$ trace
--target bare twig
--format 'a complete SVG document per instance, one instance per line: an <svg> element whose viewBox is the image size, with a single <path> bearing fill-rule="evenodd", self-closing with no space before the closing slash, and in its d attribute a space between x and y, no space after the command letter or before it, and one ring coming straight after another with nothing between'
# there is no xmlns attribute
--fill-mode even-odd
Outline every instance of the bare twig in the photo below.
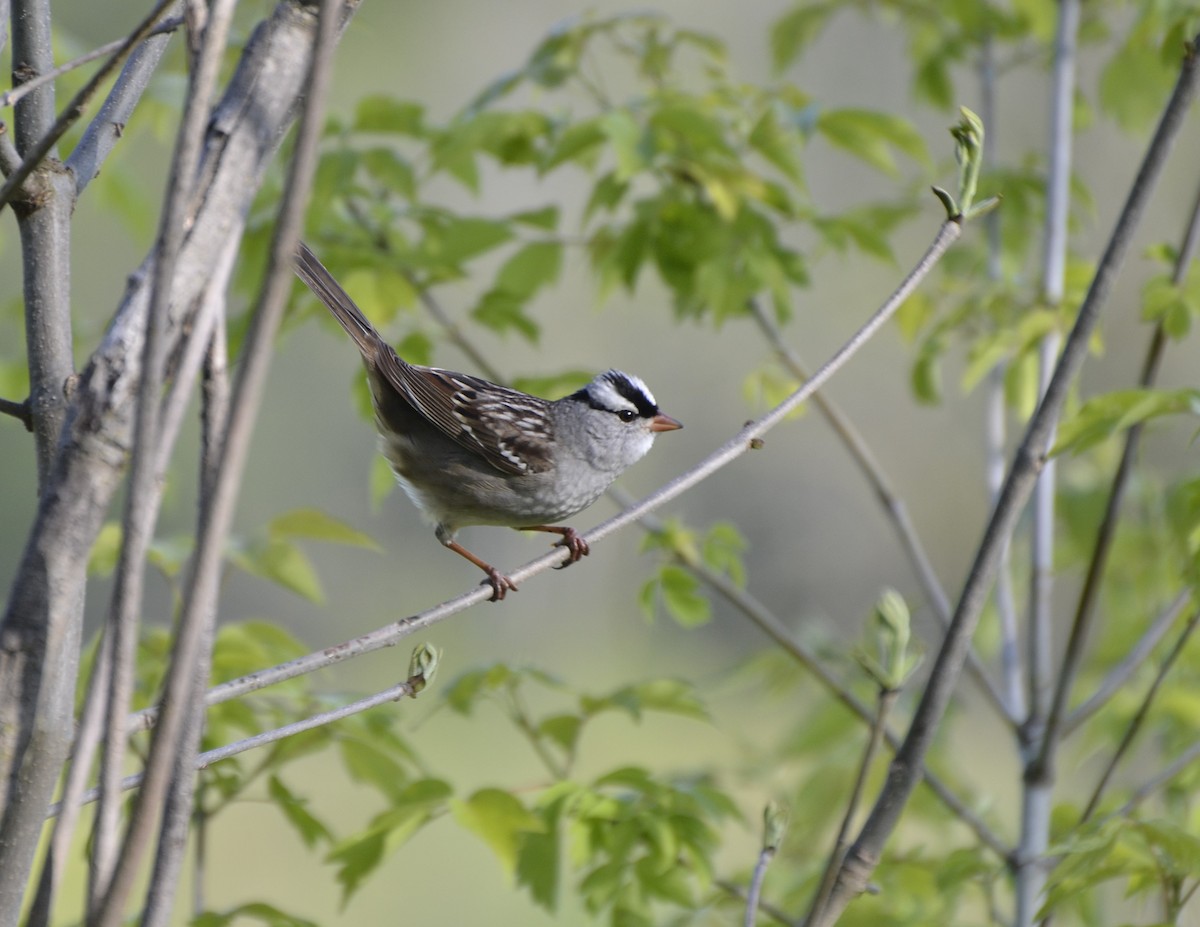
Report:
<svg viewBox="0 0 1200 927"><path fill-rule="evenodd" d="M203 703L203 695L209 681L216 616L215 608L198 616L201 625L196 656L191 668L190 714L184 722L179 748L175 752L170 785L164 807L160 838L142 916L141 927L163 927L169 918L194 812L193 766L203 732L206 712ZM205 302L212 304L199 313L215 320L205 359L201 394L202 398L201 459L198 509L203 510L212 491L223 435L222 430L229 413L228 357L225 324L226 296L238 249L239 236L231 236L227 251L204 296ZM204 834L203 823L197 822L197 866L202 865L200 849ZM220 13L214 5L209 11Z"/></svg>
<svg viewBox="0 0 1200 927"><path fill-rule="evenodd" d="M1155 775L1142 784L1121 807L1105 818L1106 820L1115 817L1127 817L1143 802L1194 763L1200 760L1200 740Z"/></svg>
<svg viewBox="0 0 1200 927"><path fill-rule="evenodd" d="M870 729L870 733L842 819L823 873L808 913L803 922L807 924L816 922L827 903L846 849L846 838L861 801L867 777L884 736L887 724L887 719L899 693L894 689L881 689L878 695L875 712Z"/></svg>
<svg viewBox="0 0 1200 927"><path fill-rule="evenodd" d="M996 569L1005 539L1009 537L1029 496L1047 452L1053 423L1086 356L1087 344L1133 236L1136 227L1193 96L1197 71L1196 45L1189 44L1177 82L1096 271L1043 400L1031 420L982 539L942 648L937 654L931 676L873 810L846 859L820 924L827 925L836 920L851 900L863 890L916 785L920 769L953 692Z"/></svg>
<svg viewBox="0 0 1200 927"><path fill-rule="evenodd" d="M921 584L936 617L944 630L950 618L950 604L908 513L907 507L894 487L866 441L839 407L822 392L816 392L810 399L840 439L870 485L889 518ZM760 328L780 359L797 379L804 380L808 375L805 366L797 354L785 341L782 334L758 301L751 300L751 310ZM1015 727L1019 720L1011 711L976 654L972 650L968 664L972 677L997 713Z"/></svg>
<svg viewBox="0 0 1200 927"><path fill-rule="evenodd" d="M712 884L724 892L745 902L749 902L749 895L746 889L734 882L724 878L715 878ZM777 907L759 899L756 910L770 917L776 922L787 927L792 927L791 918L783 911Z"/></svg>
<svg viewBox="0 0 1200 927"><path fill-rule="evenodd" d="M23 158L21 166L14 171L0 188L0 211L4 207L65 133L83 114L84 109L104 81L132 48L144 39L166 10L175 0L160 0L153 10L123 42L121 46L81 89L49 128L32 144L24 147L18 135L18 146ZM30 99L36 99L40 93L35 91ZM25 106L30 100L22 100L19 106ZM47 85L40 90L50 89Z"/></svg>
<svg viewBox="0 0 1200 927"><path fill-rule="evenodd" d="M6 399L0 398L0 414L8 415L16 418L23 423L27 431L32 431L32 419L30 409L30 404L28 400L18 402Z"/></svg>
<svg viewBox="0 0 1200 927"><path fill-rule="evenodd" d="M1080 819L1081 824L1089 819L1096 809L1104 791L1116 767L1124 756L1138 734L1159 689L1167 674L1180 655L1200 620L1200 610L1196 610L1191 616L1171 649L1164 658L1152 682L1099 779Z"/></svg>
<svg viewBox="0 0 1200 927"><path fill-rule="evenodd" d="M101 57L120 51L129 39L123 38L105 44L34 78L0 95L0 109L15 105L21 98L42 85L53 81L65 74ZM181 17L173 17L158 24L145 34L145 38L172 32L179 28L183 21Z"/></svg>
<svg viewBox="0 0 1200 927"><path fill-rule="evenodd" d="M1017 613L1011 563L1011 539L1005 541L998 567L995 591L995 601L1000 635L999 652L1004 701L1015 718L1024 718L1027 712L1018 629ZM989 506L994 508L1003 484L1006 470L1006 423L1005 370L1007 365L1002 363L989 373L986 386L985 433L986 482Z"/></svg>
<svg viewBox="0 0 1200 927"><path fill-rule="evenodd" d="M194 193L197 168L233 5L229 0L215 4L203 52L192 74L168 180L166 199L159 226L143 344L142 372L138 395L122 543L109 621L113 655L104 756L101 771L101 798L93 842L92 886L89 908L100 923L116 923L145 841L132 828L118 856L119 784L124 765L128 732L125 726L132 689L146 556L152 538L162 485L158 479L160 393L164 375L167 317L177 259L185 234L188 205ZM123 880L120 887L112 881L118 869Z"/></svg>
<svg viewBox="0 0 1200 927"><path fill-rule="evenodd" d="M1067 736L1102 708L1124 685L1133 674L1147 659L1193 598L1192 589L1186 589L1161 611L1138 641L1108 673L1092 695L1069 714L1062 723L1063 736Z"/></svg>
<svg viewBox="0 0 1200 927"><path fill-rule="evenodd" d="M1052 457L1043 462L1033 493L1028 601L1028 714L1021 732L1020 747L1026 770L1021 782L1021 831L1014 863L1016 905L1015 927L1030 927L1040 904L1047 873L1040 861L1048 846L1053 794L1053 777L1027 774L1046 720L1048 704L1053 685L1052 603L1057 463ZM1064 294L1070 198L1077 35L1081 16L1081 0L1059 0L1051 82L1050 121L1047 145L1048 170L1041 292L1043 301L1050 307L1059 307ZM1057 364L1062 336L1053 329L1042 337L1038 353L1038 397L1045 396ZM1057 410L1047 418L1047 445L1053 445L1057 423Z"/></svg>
<svg viewBox="0 0 1200 927"><path fill-rule="evenodd" d="M754 868L746 898L746 909L743 922L745 927L755 927L761 904L761 891L768 867L776 855L777 847L764 847L760 852Z"/></svg>
<svg viewBox="0 0 1200 927"><path fill-rule="evenodd" d="M995 597L1000 635L999 648L1004 701L1012 718L1023 719L1026 710L1022 679L1015 599L1010 558L1010 545L1007 541L998 568ZM989 373L985 388L985 472L989 506L994 506L1003 483L1006 467L1006 444L1007 440L1005 382L1006 361L1002 361ZM983 163L986 168L994 168L997 163L996 149L998 116L996 101L997 72L994 38L990 32L983 37L979 63L982 120L987 129L983 146ZM987 277L994 285L1002 280L1001 210L993 210L984 217L987 245Z"/></svg>

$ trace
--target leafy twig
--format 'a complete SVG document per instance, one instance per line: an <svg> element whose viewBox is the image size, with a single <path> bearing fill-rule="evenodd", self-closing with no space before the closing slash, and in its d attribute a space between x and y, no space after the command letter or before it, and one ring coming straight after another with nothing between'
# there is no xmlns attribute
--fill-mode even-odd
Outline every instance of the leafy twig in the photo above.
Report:
<svg viewBox="0 0 1200 927"><path fill-rule="evenodd" d="M919 771L952 695L1005 543L1014 529L1048 451L1051 427L1085 358L1088 343L1148 199L1193 96L1197 72L1194 42L1185 55L1180 75L1097 269L1044 397L1029 424L982 539L947 634L909 728L873 810L847 857L821 923L830 925L865 886L917 782Z"/></svg>
<svg viewBox="0 0 1200 927"><path fill-rule="evenodd" d="M755 927L757 916L761 902L761 893L767 870L778 851L786 829L788 815L786 809L774 802L769 802L763 811L764 832L762 843L746 896L746 909L744 919L744 927Z"/></svg>

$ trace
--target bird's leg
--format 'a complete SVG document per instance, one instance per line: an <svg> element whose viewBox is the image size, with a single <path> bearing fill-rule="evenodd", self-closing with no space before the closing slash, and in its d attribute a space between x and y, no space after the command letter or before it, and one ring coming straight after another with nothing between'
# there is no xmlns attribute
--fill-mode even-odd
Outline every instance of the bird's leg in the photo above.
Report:
<svg viewBox="0 0 1200 927"><path fill-rule="evenodd" d="M589 546L582 536L573 528L568 526L543 525L521 527L516 530L529 531L537 531L561 535L561 540L554 546L563 546L569 551L569 557L558 569L578 561L591 552Z"/></svg>
<svg viewBox="0 0 1200 927"><path fill-rule="evenodd" d="M504 599L507 591L517 591L517 585L508 577L502 574L494 567L473 554L464 547L451 539L439 537L443 545L471 562L484 572L488 577L486 581L492 586L493 594L488 601L499 601Z"/></svg>

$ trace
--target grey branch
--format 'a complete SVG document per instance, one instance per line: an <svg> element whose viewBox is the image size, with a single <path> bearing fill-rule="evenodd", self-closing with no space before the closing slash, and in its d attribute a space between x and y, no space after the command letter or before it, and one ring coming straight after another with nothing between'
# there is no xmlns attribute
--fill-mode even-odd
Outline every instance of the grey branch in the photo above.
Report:
<svg viewBox="0 0 1200 927"><path fill-rule="evenodd" d="M322 726L334 723L382 704L416 696L418 677L413 677L378 693L360 699L343 706L202 753L197 756L194 766L194 770L203 770L216 763L252 749L256 749ZM121 788L126 791L140 787L144 777L139 773L123 778ZM99 795L99 789L92 789L83 793L79 799L80 804L86 804L96 801ZM47 817L62 814L63 808L59 802L49 806Z"/></svg>
<svg viewBox="0 0 1200 927"><path fill-rule="evenodd" d="M174 17L164 21L149 32L148 37L134 48L97 114L87 126L80 140L66 161L67 167L74 173L77 197L99 173L102 165L115 147L161 60L171 39L170 32L180 20ZM166 12L175 12L178 2Z"/></svg>
<svg viewBox="0 0 1200 927"><path fill-rule="evenodd" d="M0 865L0 923L17 920L40 824L27 820L31 811L41 818L51 795L24 791L16 774L44 746L46 729L70 732L70 717L37 710L40 696L54 680L47 667L64 677L65 654L79 646L57 629L79 627L89 552L125 466L132 435L131 407L140 375L141 334L148 302L146 281L153 257L134 275L109 330L82 375L72 396L56 463L19 565L0 628L0 677L5 691L0 703L13 709L0 718L0 808L4 865ZM225 96L210 122L200 193L173 284L172 305L191 306L211 278L218 261L248 209L263 173L291 122L299 99L312 41L313 18L296 3L283 2L251 38ZM49 630L57 636L46 660L30 662L27 639ZM182 334L180 319L171 317L167 339L173 350Z"/></svg>

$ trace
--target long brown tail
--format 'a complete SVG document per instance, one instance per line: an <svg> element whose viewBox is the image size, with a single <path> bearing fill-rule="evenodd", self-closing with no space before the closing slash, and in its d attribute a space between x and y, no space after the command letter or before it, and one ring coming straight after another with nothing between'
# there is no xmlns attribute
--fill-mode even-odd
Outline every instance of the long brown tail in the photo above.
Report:
<svg viewBox="0 0 1200 927"><path fill-rule="evenodd" d="M355 342L364 357L373 360L384 341L352 299L304 242L298 242L296 254L295 271L297 275L329 310Z"/></svg>

